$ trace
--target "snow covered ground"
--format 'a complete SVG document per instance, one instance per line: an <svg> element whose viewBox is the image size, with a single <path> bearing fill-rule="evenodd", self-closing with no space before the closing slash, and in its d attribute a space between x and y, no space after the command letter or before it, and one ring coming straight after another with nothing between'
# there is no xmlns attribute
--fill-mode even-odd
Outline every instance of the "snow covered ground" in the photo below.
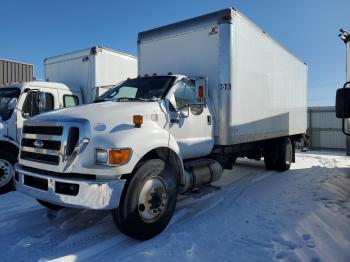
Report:
<svg viewBox="0 0 350 262"><path fill-rule="evenodd" d="M264 170L262 161L239 160L232 171L226 171L222 180L213 187L208 188L197 194L187 197L181 197L177 205L176 212L170 224L162 234L148 241L136 241L121 234L115 227L109 212L88 211L65 209L58 212L47 211L32 199L16 191L0 196L0 261L112 261L292 261L350 261L350 158L333 153L325 154L314 153L298 153L296 162L288 172L282 173Z"/></svg>

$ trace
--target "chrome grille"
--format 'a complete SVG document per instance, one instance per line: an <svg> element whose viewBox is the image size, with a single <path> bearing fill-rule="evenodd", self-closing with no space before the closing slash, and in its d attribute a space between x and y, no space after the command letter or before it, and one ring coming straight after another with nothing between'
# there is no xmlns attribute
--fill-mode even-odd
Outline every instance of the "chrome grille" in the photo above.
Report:
<svg viewBox="0 0 350 262"><path fill-rule="evenodd" d="M77 159L77 155L81 148L85 148L89 140L85 128L86 120L74 119L74 122L70 119L63 121L42 121L35 119L30 119L25 121L22 132L21 147L19 157L19 163L24 166L32 168L36 168L48 171L62 173L67 173L71 172L72 164Z"/></svg>
<svg viewBox="0 0 350 262"><path fill-rule="evenodd" d="M21 149L20 158L25 160L37 162L54 165L59 165L61 156L62 148L62 142L63 126L43 126L37 125L33 126L29 125L25 125L22 132Z"/></svg>

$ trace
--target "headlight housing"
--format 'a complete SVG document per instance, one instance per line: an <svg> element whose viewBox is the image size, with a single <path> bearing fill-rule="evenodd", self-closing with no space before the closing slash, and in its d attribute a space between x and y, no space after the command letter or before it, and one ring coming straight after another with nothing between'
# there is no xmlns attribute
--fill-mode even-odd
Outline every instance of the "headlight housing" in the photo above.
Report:
<svg viewBox="0 0 350 262"><path fill-rule="evenodd" d="M96 163L105 165L118 166L123 165L128 163L130 159L132 154L132 150L130 148L114 149L109 149L97 148L95 152L95 157Z"/></svg>

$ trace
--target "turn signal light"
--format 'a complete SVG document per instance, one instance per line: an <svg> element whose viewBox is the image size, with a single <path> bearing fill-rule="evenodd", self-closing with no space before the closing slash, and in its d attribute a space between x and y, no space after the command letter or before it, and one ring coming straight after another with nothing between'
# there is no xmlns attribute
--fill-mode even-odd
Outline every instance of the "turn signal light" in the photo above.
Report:
<svg viewBox="0 0 350 262"><path fill-rule="evenodd" d="M115 149L117 150L112 149L108 151L109 155L109 164L112 165L121 165L127 163L129 160L132 152L131 149Z"/></svg>
<svg viewBox="0 0 350 262"><path fill-rule="evenodd" d="M134 115L133 118L133 122L135 126L135 127L140 128L143 123L143 116L141 115Z"/></svg>

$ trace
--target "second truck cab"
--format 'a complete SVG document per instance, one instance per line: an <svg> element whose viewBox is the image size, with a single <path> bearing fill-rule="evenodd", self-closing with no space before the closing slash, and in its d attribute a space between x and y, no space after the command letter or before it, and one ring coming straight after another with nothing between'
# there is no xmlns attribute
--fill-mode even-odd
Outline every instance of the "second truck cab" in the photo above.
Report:
<svg viewBox="0 0 350 262"><path fill-rule="evenodd" d="M37 81L20 83L0 87L0 194L11 190L13 185L14 165L17 161L22 130L24 121L36 115L58 109L91 103L99 96L118 83L130 77L135 77L137 74L137 61L135 57L110 49L98 46L45 59L44 65L46 82ZM25 146L30 147L35 142L33 138L27 138Z"/></svg>
<svg viewBox="0 0 350 262"><path fill-rule="evenodd" d="M38 114L62 108L70 107L82 104L82 96L80 90L69 87L61 83L34 81L3 86L0 89L0 193L7 191L12 187L12 179L14 172L13 164L17 162L18 150L21 140L21 134L24 121Z"/></svg>

